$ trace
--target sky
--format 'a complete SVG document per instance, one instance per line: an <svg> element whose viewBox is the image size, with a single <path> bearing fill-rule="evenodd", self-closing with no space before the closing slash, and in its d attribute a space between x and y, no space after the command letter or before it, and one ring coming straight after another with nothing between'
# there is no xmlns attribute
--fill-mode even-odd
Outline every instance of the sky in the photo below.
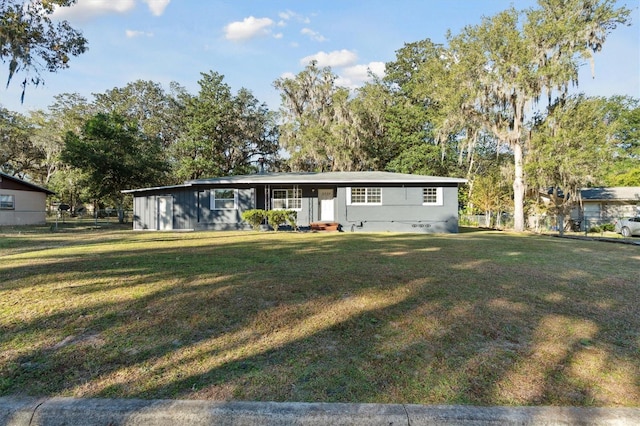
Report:
<svg viewBox="0 0 640 426"><path fill-rule="evenodd" d="M366 81L368 69L379 75L384 74L384 63L394 60L396 52L405 44L429 38L438 43L444 43L448 29L456 35L464 26L478 24L483 16L491 16L512 6L519 10L535 6L535 0L334 0L312 1L272 0L78 0L75 6L56 10L55 18L68 20L74 28L81 30L88 42L89 51L69 61L70 68L53 73L43 73L45 86L28 87L23 105L20 101L20 75L14 78L8 88L0 87L0 106L23 113L36 109L45 109L54 102L54 96L63 93L77 93L92 101L92 93L102 93L140 79L158 82L167 90L173 80L195 95L201 73L219 72L235 94L242 87L251 90L255 97L276 111L280 105L280 96L272 84L277 78L296 75L314 58L320 66L328 65L339 76L338 85L354 88ZM596 54L594 77L587 62L581 67L578 91L593 96L628 95L640 98L640 12L637 0L619 0L618 4L632 9L632 26L619 27L610 34L601 52ZM0 81L7 81L7 64L0 64Z"/></svg>

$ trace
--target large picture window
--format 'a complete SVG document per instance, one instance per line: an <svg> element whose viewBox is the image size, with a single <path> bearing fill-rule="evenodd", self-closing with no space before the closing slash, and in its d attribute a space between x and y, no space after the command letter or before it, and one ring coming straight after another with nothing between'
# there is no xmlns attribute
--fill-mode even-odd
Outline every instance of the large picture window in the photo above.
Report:
<svg viewBox="0 0 640 426"><path fill-rule="evenodd" d="M1 196L0 194L0 210L14 210L15 208L15 200L14 195L6 195L2 194Z"/></svg>
<svg viewBox="0 0 640 426"><path fill-rule="evenodd" d="M379 205L382 203L381 192L381 188L361 187L351 187L349 191L348 198L349 204L368 204Z"/></svg>
<svg viewBox="0 0 640 426"><path fill-rule="evenodd" d="M294 188L290 189L273 189L272 207L274 210L279 209L296 210L300 210L302 206L302 191L298 188Z"/></svg>
<svg viewBox="0 0 640 426"><path fill-rule="evenodd" d="M423 205L443 205L442 188L440 187L428 187L423 189Z"/></svg>
<svg viewBox="0 0 640 426"><path fill-rule="evenodd" d="M237 190L233 189L215 189L211 191L211 210L233 210L237 209Z"/></svg>

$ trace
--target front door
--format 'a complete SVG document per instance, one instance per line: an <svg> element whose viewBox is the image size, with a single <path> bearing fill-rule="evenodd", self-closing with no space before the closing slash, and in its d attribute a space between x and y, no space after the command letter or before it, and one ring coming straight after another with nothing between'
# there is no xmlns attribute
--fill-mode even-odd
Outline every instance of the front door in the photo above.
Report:
<svg viewBox="0 0 640 426"><path fill-rule="evenodd" d="M173 230L173 198L169 196L163 197L158 197L158 230Z"/></svg>
<svg viewBox="0 0 640 426"><path fill-rule="evenodd" d="M319 220L325 222L330 222L334 221L334 193L333 189L318 189L319 211Z"/></svg>

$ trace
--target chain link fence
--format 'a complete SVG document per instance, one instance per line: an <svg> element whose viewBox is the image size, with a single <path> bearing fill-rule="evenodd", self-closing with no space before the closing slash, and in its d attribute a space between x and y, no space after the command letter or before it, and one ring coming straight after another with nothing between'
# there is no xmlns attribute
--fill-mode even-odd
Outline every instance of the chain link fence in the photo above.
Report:
<svg viewBox="0 0 640 426"><path fill-rule="evenodd" d="M513 228L513 218L511 214L502 212L504 213L478 214L474 215L466 214L459 215L459 225L464 226L495 229L509 229Z"/></svg>
<svg viewBox="0 0 640 426"><path fill-rule="evenodd" d="M57 210L58 211L50 211L47 216L47 221L53 225L57 226L64 225L86 225L101 226L118 224L122 223L131 224L133 219L133 210L123 210L120 218L120 212L116 209L100 209L94 212L82 211L77 213L73 212Z"/></svg>
<svg viewBox="0 0 640 426"><path fill-rule="evenodd" d="M539 233L547 233L560 232L560 227L564 226L563 232L584 233L601 233L614 231L615 223L615 219L603 218L598 214L587 214L580 217L566 215L562 219L556 215L529 215L526 222L528 230ZM462 214L459 217L459 225L464 226L502 230L513 228L513 216L509 213L493 213L476 215Z"/></svg>

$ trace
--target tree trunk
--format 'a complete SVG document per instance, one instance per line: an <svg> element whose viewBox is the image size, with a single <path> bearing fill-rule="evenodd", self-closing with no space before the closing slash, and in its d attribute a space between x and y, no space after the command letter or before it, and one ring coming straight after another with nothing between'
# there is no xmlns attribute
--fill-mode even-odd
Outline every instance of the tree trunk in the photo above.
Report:
<svg viewBox="0 0 640 426"><path fill-rule="evenodd" d="M525 230L524 215L524 193L525 191L523 175L523 154L521 142L517 139L513 144L515 178L513 183L514 197L514 230L517 232L522 232Z"/></svg>
<svg viewBox="0 0 640 426"><path fill-rule="evenodd" d="M559 231L559 235L562 236L564 235L564 230L565 226L564 215L561 211L557 216L557 226Z"/></svg>

